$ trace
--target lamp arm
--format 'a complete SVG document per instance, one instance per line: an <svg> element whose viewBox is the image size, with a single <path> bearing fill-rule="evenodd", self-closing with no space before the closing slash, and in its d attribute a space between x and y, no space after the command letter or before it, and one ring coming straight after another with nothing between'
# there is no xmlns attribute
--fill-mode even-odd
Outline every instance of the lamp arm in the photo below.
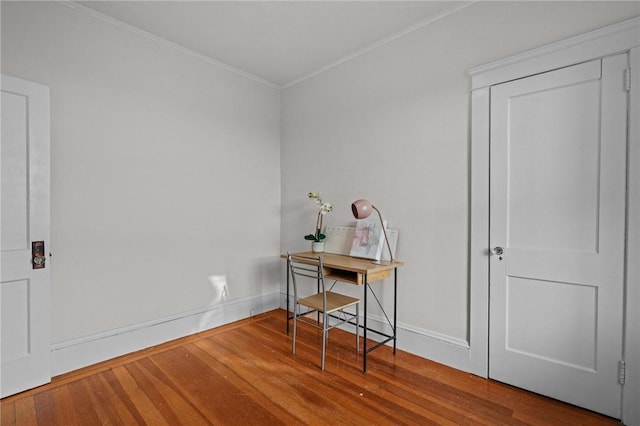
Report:
<svg viewBox="0 0 640 426"><path fill-rule="evenodd" d="M393 264L394 260L394 259L390 244L384 224L381 213L380 212L373 204L372 207L377 213L379 217L383 231L385 238L386 244L390 254L390 260Z"/></svg>

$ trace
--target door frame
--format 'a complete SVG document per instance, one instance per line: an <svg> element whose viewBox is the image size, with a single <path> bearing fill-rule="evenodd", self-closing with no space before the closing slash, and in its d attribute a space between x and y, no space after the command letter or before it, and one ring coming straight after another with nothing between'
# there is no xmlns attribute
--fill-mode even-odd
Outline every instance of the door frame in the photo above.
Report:
<svg viewBox="0 0 640 426"><path fill-rule="evenodd" d="M469 283L470 287L469 322L469 360L472 373L488 378L489 334L489 153L490 86L618 53L629 52L629 63L632 70L630 79L628 125L627 216L625 274L625 298L623 354L626 365L626 379L623 387L622 420L627 425L640 425L640 407L637 403L640 398L640 264L640 193L640 111L640 16L626 21L471 69L471 96L469 201L470 205L469 240Z"/></svg>

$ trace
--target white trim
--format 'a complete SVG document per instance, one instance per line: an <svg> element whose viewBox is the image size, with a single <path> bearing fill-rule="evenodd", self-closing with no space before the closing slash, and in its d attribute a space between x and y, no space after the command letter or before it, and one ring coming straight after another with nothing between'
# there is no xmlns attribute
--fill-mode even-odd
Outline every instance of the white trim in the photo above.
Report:
<svg viewBox="0 0 640 426"><path fill-rule="evenodd" d="M469 345L467 341L413 326L403 323L398 323L396 332L397 342L397 348L421 357L458 369L474 373L469 369L473 364L470 359ZM368 316L368 326L386 333L391 333L391 328L384 318L373 316ZM369 333L367 337L373 340L378 340L378 336L374 333ZM392 346L391 341L386 346Z"/></svg>
<svg viewBox="0 0 640 426"><path fill-rule="evenodd" d="M473 0L453 7L444 11L434 16L412 25L400 31L375 42L327 65L320 68L304 76L298 78L288 83L282 85L280 88L285 89L311 78L317 75L370 52L389 43L443 19L472 5L480 0Z"/></svg>
<svg viewBox="0 0 640 426"><path fill-rule="evenodd" d="M90 8L82 5L72 0L53 0L58 3L85 15L99 20L159 44L176 50L200 60L270 87L281 90L288 88L354 59L376 49L460 11L476 3L481 0L474 0L463 2L440 13L433 17L423 20L387 37L381 39L357 51L290 82L280 85L251 73L237 68L187 48L147 31L131 25Z"/></svg>
<svg viewBox="0 0 640 426"><path fill-rule="evenodd" d="M640 233L640 119L640 54L640 47L630 50L631 82L629 116L635 118L630 121L629 131L628 166L628 193L626 274L627 281L625 319L626 326L625 333L625 347L624 356L626 364L626 380L623 391L623 411L622 420L628 425L640 426L640 371Z"/></svg>
<svg viewBox="0 0 640 426"><path fill-rule="evenodd" d="M474 373L469 367L475 364L470 361L469 343L465 340L438 333L404 323L397 322L397 348L421 357L462 370ZM383 316L375 315L367 315L368 327L387 334L392 332L391 327ZM355 334L355 325L346 324L338 327ZM367 338L376 341L380 341L380 336L375 333L371 332L367 334ZM282 293L281 298L281 309L285 310L286 294ZM364 324L362 314L359 323ZM391 346L393 342L388 342L386 346ZM290 309L294 302L290 302Z"/></svg>
<svg viewBox="0 0 640 426"><path fill-rule="evenodd" d="M54 0L59 4L67 7L88 16L112 25L116 27L169 48L173 49L207 63L239 75L246 78L276 89L280 89L279 85L250 73L231 66L227 64L182 46L178 44L129 24L77 3L75 1L59 0Z"/></svg>
<svg viewBox="0 0 640 426"><path fill-rule="evenodd" d="M640 16L600 29L596 30L545 46L537 48L500 60L472 68L470 72L472 79L472 91L481 88L550 70L567 66L628 50L638 45L640 38Z"/></svg>
<svg viewBox="0 0 640 426"><path fill-rule="evenodd" d="M469 255L469 329L470 352L469 358L473 360L473 367L469 368L474 373L483 377L488 377L489 323L489 265L488 261L489 247L489 181L490 153L489 148L490 134L489 130L490 106L490 91L488 87L471 92L471 105L472 113L471 120L470 161L469 186L470 190Z"/></svg>
<svg viewBox="0 0 640 426"><path fill-rule="evenodd" d="M53 376L58 375L136 351L246 318L251 315L269 311L278 308L280 299L278 292L235 300L218 305L181 313L163 318L103 332L79 338L66 340L53 344L51 348L52 370Z"/></svg>
<svg viewBox="0 0 640 426"><path fill-rule="evenodd" d="M462 339L455 338L451 336L439 333L429 330L418 327L413 326L409 324L403 323L398 322L397 326L399 331L400 329L406 333L418 334L417 335L423 336L431 340L435 340L444 343L457 346L461 349L469 349L469 344L466 340ZM382 319L374 319L377 321L382 321Z"/></svg>
<svg viewBox="0 0 640 426"><path fill-rule="evenodd" d="M488 135L489 115L489 89L491 85L626 51L630 52L632 79L630 95L629 129L628 188L628 213L626 273L625 342L626 382L623 388L622 420L625 424L640 426L640 407L637 403L640 398L640 263L640 169L640 17L598 30L475 68L470 71L472 78L471 144L470 155L471 180L470 187L470 294L470 366L466 370L476 372L475 367L481 368L477 374L487 377L488 369L488 273L488 207L489 139ZM473 359L478 362L472 370Z"/></svg>

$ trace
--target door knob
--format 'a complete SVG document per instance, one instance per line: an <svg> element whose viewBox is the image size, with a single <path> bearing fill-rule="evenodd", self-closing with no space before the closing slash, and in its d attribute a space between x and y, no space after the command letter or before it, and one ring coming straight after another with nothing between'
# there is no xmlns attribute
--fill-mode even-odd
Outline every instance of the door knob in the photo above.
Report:
<svg viewBox="0 0 640 426"><path fill-rule="evenodd" d="M504 249L502 247L498 246L495 247L491 249L491 251L492 254L500 256L504 253Z"/></svg>
<svg viewBox="0 0 640 426"><path fill-rule="evenodd" d="M44 241L32 241L32 269L43 269L46 267L45 262L46 262Z"/></svg>

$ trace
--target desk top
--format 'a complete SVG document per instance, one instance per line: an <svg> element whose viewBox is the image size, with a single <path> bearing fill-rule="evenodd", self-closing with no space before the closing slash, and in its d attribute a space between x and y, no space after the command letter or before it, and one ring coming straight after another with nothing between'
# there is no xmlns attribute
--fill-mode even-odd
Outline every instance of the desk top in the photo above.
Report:
<svg viewBox="0 0 640 426"><path fill-rule="evenodd" d="M369 277L379 279L387 276L390 271L399 267L404 266L404 262L395 261L392 263L384 260L382 264L378 264L369 259L358 258L347 255L328 253L316 253L311 251L303 252L291 253L292 257L293 255L316 257L321 256L325 268L352 272L358 274L365 274ZM282 253L281 257L286 259L287 255ZM362 284L357 279L357 284Z"/></svg>

